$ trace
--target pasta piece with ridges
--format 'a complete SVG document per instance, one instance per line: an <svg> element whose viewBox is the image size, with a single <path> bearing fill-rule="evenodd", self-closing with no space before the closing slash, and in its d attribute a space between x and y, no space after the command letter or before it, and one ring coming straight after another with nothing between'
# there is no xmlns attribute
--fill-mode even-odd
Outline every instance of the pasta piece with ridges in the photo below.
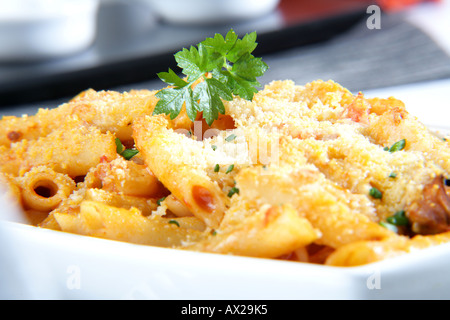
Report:
<svg viewBox="0 0 450 320"><path fill-rule="evenodd" d="M0 145L9 146L24 139L29 140L34 140L46 136L66 123L67 119L77 120L99 128L104 134L108 131L113 133L122 140L127 140L131 139L131 124L134 119L144 114L151 114L158 98L154 97L155 91L145 90L133 90L122 93L110 90L104 91L96 91L92 89L87 89L76 96L68 102L52 109L40 108L35 115L25 115L21 117L7 116L0 119Z"/></svg>
<svg viewBox="0 0 450 320"><path fill-rule="evenodd" d="M203 220L209 226L215 229L219 226L225 211L226 198L219 186L209 178L205 170L202 144L175 132L167 128L169 124L163 116L145 116L134 122L133 129L133 135L138 149L143 153L146 165L174 196L185 204L188 209L197 217Z"/></svg>
<svg viewBox="0 0 450 320"><path fill-rule="evenodd" d="M68 176L62 173L58 173L51 169L44 166L39 166L33 168L22 177L17 179L20 183L20 187L22 191L22 197L25 209L31 209L39 211L48 212L54 209L64 200L68 198L75 189L75 182Z"/></svg>
<svg viewBox="0 0 450 320"><path fill-rule="evenodd" d="M418 235L411 238L406 237L399 237L386 239L382 241L361 241L348 244L338 249L329 256L324 264L328 265L349 267L363 265L400 256L415 251L450 242L450 232L445 232L440 234L424 236Z"/></svg>
<svg viewBox="0 0 450 320"><path fill-rule="evenodd" d="M261 203L265 201L273 205L281 203L291 203L301 216L307 219L313 227L320 231L321 235L316 241L321 244L336 248L354 241L365 240L379 240L394 236L394 233L372 221L365 215L352 209L347 200L347 196L343 190L324 178L320 172L307 167L295 170L288 169L282 170L278 168L273 170L269 168L262 172L254 168L242 170L236 178L237 184L241 191L239 196L243 199L254 201ZM233 224L241 218L240 214L235 217L228 212L223 224Z"/></svg>
<svg viewBox="0 0 450 320"><path fill-rule="evenodd" d="M24 140L14 145L7 151L10 163L2 164L8 168L13 168L17 171L11 173L15 175L21 175L33 167L45 165L57 172L67 174L72 177L85 175L90 169L102 161L106 161L114 159L117 155L114 137L111 133L102 133L98 128L85 125L81 122L68 119L66 124L44 137L41 137L34 141Z"/></svg>
<svg viewBox="0 0 450 320"><path fill-rule="evenodd" d="M183 248L187 249L208 252L226 254L231 254L255 257L274 258L288 253L312 242L318 238L319 232L311 226L308 220L300 216L296 210L290 205L277 205L273 206L268 204L262 206L255 212L247 216L236 226L218 231L205 240ZM246 210L245 208L233 208L237 211Z"/></svg>
<svg viewBox="0 0 450 320"><path fill-rule="evenodd" d="M186 223L170 223L170 219L157 216L148 217L144 217L138 209L134 208L127 209L110 206L100 202L85 200L80 205L80 212L76 215L61 213L56 213L54 216L62 231L103 238L134 243L165 247L176 247L181 245L185 241L197 241L202 235L201 226L192 222L186 221Z"/></svg>

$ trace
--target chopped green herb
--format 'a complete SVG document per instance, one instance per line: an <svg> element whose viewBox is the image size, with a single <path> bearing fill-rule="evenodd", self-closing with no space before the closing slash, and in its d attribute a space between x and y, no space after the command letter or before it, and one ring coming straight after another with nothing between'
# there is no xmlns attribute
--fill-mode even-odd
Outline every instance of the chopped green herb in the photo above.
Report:
<svg viewBox="0 0 450 320"><path fill-rule="evenodd" d="M239 189L236 187L232 187L229 192L227 196L230 197L231 197L235 194L239 194Z"/></svg>
<svg viewBox="0 0 450 320"><path fill-rule="evenodd" d="M224 38L221 34L217 34L212 38L207 38L196 46L191 46L189 49L185 48L178 52L174 56L178 66L186 77L186 81L170 69L166 72L161 72L157 74L160 79L171 87L163 89L157 92L156 97L160 99L155 106L153 114L167 114L173 119L179 114L184 103L188 117L194 122L198 112L201 112L208 125L218 118L219 113L224 114L225 110L222 100L233 100L233 94L250 101L261 85L256 79L264 74L268 67L260 58L256 58L251 54L257 46L256 37L256 31L245 35L241 40L232 28ZM194 82L196 86L192 89ZM204 81L197 83L198 80Z"/></svg>
<svg viewBox="0 0 450 320"><path fill-rule="evenodd" d="M124 148L124 147L120 139L119 138L115 138L116 150L118 154L121 154L123 152Z"/></svg>
<svg viewBox="0 0 450 320"><path fill-rule="evenodd" d="M164 201L166 197L163 197L157 200L157 204L158 206L161 205L162 201Z"/></svg>
<svg viewBox="0 0 450 320"><path fill-rule="evenodd" d="M127 160L129 160L137 154L140 152L136 149L126 149L120 154Z"/></svg>
<svg viewBox="0 0 450 320"><path fill-rule="evenodd" d="M171 221L170 219L168 223L170 224L174 224L178 226L179 228L180 226L180 225L178 221L171 219Z"/></svg>
<svg viewBox="0 0 450 320"><path fill-rule="evenodd" d="M219 164L216 164L214 168L214 172L219 172L220 168Z"/></svg>
<svg viewBox="0 0 450 320"><path fill-rule="evenodd" d="M213 150L214 152L217 148L217 146L216 145L211 145L211 147Z"/></svg>
<svg viewBox="0 0 450 320"><path fill-rule="evenodd" d="M137 154L140 152L136 149L126 149L123 145L119 138L117 138L115 139L116 149L117 153L123 157L124 159L129 160Z"/></svg>
<svg viewBox="0 0 450 320"><path fill-rule="evenodd" d="M234 141L232 140L236 139L237 136L234 134L232 134L230 135L224 139L228 142Z"/></svg>
<svg viewBox="0 0 450 320"><path fill-rule="evenodd" d="M389 152L394 152L399 151L404 149L406 144L406 139L403 139L396 142L389 148Z"/></svg>
<svg viewBox="0 0 450 320"><path fill-rule="evenodd" d="M389 178L396 178L397 177L397 173L393 172L391 174L390 172Z"/></svg>
<svg viewBox="0 0 450 320"><path fill-rule="evenodd" d="M376 199L380 199L382 198L382 194L381 191L374 187L372 187L369 191L369 195L374 198Z"/></svg>
<svg viewBox="0 0 450 320"><path fill-rule="evenodd" d="M405 226L409 224L409 220L407 216L406 215L404 210L403 210L396 212L394 215L387 218L386 221L391 224L397 226Z"/></svg>
<svg viewBox="0 0 450 320"><path fill-rule="evenodd" d="M234 168L234 164L233 164L229 166L226 171L226 174L230 173Z"/></svg>

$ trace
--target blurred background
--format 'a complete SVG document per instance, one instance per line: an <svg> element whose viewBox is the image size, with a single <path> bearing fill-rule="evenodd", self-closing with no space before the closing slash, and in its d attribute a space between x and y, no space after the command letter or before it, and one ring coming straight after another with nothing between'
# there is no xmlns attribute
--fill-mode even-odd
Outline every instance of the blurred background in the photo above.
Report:
<svg viewBox="0 0 450 320"><path fill-rule="evenodd" d="M262 84L275 80L291 79L302 84L318 79L333 79L354 92L414 83L450 78L450 9L449 0L422 1L418 0L317 0L313 1L299 0L18 0L12 1L0 0L0 115L16 115L35 112L39 107L53 108L87 88L102 90L159 89L163 84L155 74L173 67L177 71L173 54L182 48L194 44L215 33L225 34L231 27L241 36L248 32L257 31L259 44L255 52L269 65L269 69L261 80Z"/></svg>

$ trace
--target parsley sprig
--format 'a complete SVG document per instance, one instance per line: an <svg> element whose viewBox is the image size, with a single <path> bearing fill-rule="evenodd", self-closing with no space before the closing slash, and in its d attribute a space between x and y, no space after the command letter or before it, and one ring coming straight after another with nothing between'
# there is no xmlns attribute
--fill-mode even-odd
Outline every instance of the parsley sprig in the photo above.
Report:
<svg viewBox="0 0 450 320"><path fill-rule="evenodd" d="M116 149L117 153L121 155L125 160L129 160L137 154L140 152L136 149L126 149L119 138L115 138Z"/></svg>
<svg viewBox="0 0 450 320"><path fill-rule="evenodd" d="M257 80L269 67L260 59L251 55L257 45L256 38L256 32L246 34L241 40L232 28L224 38L221 34L217 34L212 38L207 38L196 46L186 47L174 55L178 66L186 77L183 79L169 68L168 72L161 72L157 74L160 79L171 87L159 90L156 96L159 100L154 108L154 114L168 114L172 120L180 113L183 104L185 104L187 115L193 122L196 118L198 112L202 112L204 118L209 125L218 118L219 114L224 114L225 110L222 100L232 101L234 95L251 101L260 84Z"/></svg>

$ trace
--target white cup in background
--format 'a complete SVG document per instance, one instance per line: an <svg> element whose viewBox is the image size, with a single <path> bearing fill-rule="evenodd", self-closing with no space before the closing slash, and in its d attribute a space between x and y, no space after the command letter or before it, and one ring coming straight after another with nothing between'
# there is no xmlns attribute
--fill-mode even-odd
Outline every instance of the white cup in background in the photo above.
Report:
<svg viewBox="0 0 450 320"><path fill-rule="evenodd" d="M71 54L85 49L94 41L96 33L96 22L99 0L0 0L0 61L7 61L14 60L19 61L51 58Z"/></svg>

